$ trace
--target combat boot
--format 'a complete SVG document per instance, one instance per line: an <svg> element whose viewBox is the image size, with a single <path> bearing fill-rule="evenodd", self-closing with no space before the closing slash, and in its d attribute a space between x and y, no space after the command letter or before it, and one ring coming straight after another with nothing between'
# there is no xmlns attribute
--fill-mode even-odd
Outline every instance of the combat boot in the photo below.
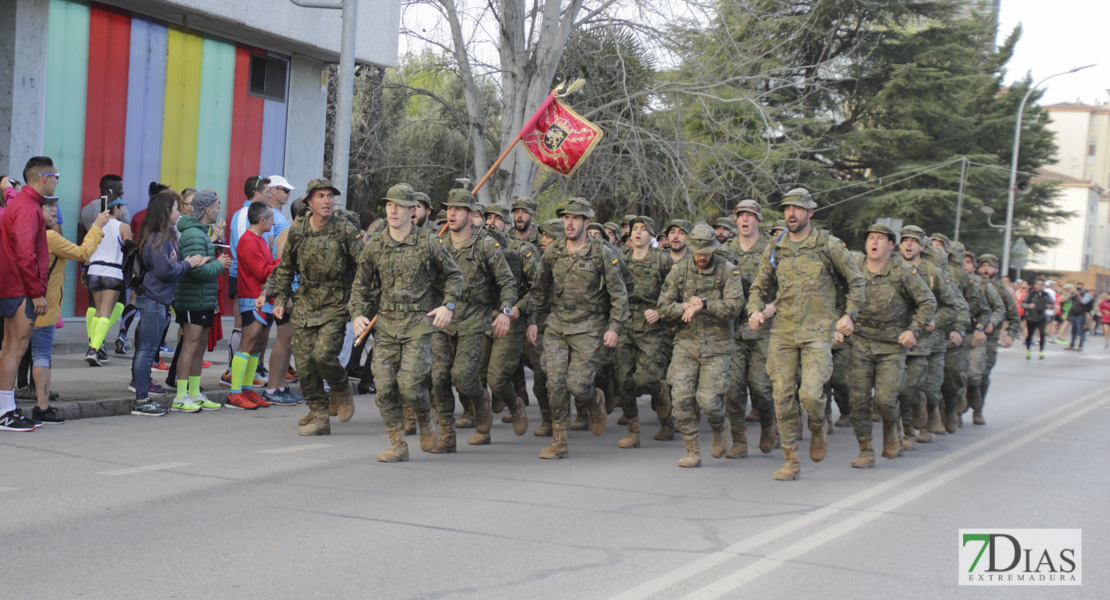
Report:
<svg viewBox="0 0 1110 600"><path fill-rule="evenodd" d="M973 413L973 425L984 425L986 424L981 410L975 410Z"/></svg>
<svg viewBox="0 0 1110 600"><path fill-rule="evenodd" d="M760 422L760 414L758 410L753 407L747 415L746 420L748 422Z"/></svg>
<svg viewBox="0 0 1110 600"><path fill-rule="evenodd" d="M673 417L668 417L660 421L660 429L654 436L655 441L671 441L674 439L675 431L675 423Z"/></svg>
<svg viewBox="0 0 1110 600"><path fill-rule="evenodd" d="M828 443L825 422L814 423L811 419L809 426L812 436L810 444L810 457L813 462L820 462L826 456L828 448Z"/></svg>
<svg viewBox="0 0 1110 600"><path fill-rule="evenodd" d="M955 434L959 428L959 415L956 410L955 406L944 405L943 421L944 427L947 434Z"/></svg>
<svg viewBox="0 0 1110 600"><path fill-rule="evenodd" d="M565 421L561 423L552 423L553 443L541 451L540 456L541 459L560 459L568 456L568 450L567 433L568 425Z"/></svg>
<svg viewBox="0 0 1110 600"><path fill-rule="evenodd" d="M491 401L490 408L493 414L500 414L507 406L505 402L499 397L492 397Z"/></svg>
<svg viewBox="0 0 1110 600"><path fill-rule="evenodd" d="M463 413L455 422L454 426L459 429L465 429L474 428L475 424L474 414L472 410L465 408Z"/></svg>
<svg viewBox="0 0 1110 600"><path fill-rule="evenodd" d="M933 442L933 433L927 429L921 429L918 434L916 439L918 443L929 443Z"/></svg>
<svg viewBox="0 0 1110 600"><path fill-rule="evenodd" d="M658 392L652 398L652 403L660 422L661 426L660 431L655 434L654 439L657 441L670 441L674 439L674 420L672 414L672 402L671 389L669 384L666 380L661 380Z"/></svg>
<svg viewBox="0 0 1110 600"><path fill-rule="evenodd" d="M947 430L942 422L940 412L940 405L929 407L929 418L926 427L927 430L936 435L943 435L947 434Z"/></svg>
<svg viewBox="0 0 1110 600"><path fill-rule="evenodd" d="M574 431L584 431L589 428L589 408L587 403L581 402L576 399L575 401L576 415L577 415L574 421L570 423L569 430Z"/></svg>
<svg viewBox="0 0 1110 600"><path fill-rule="evenodd" d="M415 418L419 432L420 447L423 452L429 452L433 449L435 442L435 429L431 421L430 413L426 412L416 415Z"/></svg>
<svg viewBox="0 0 1110 600"><path fill-rule="evenodd" d="M911 423L907 421L902 421L902 448L907 451L914 450L916 446L918 433L914 428Z"/></svg>
<svg viewBox="0 0 1110 600"><path fill-rule="evenodd" d="M417 425L415 413L411 406L406 404L402 406L403 415L404 431L405 435L414 435L417 431Z"/></svg>
<svg viewBox="0 0 1110 600"><path fill-rule="evenodd" d="M918 401L913 404L912 409L912 424L914 429L921 430L925 429L928 419L928 411L926 399L924 393L920 393L918 397Z"/></svg>
<svg viewBox="0 0 1110 600"><path fill-rule="evenodd" d="M628 420L628 434L618 442L618 448L639 448L641 443L640 417L634 417Z"/></svg>
<svg viewBox="0 0 1110 600"><path fill-rule="evenodd" d="M835 427L849 427L850 425L849 415L846 413L841 413L838 418L835 422Z"/></svg>
<svg viewBox="0 0 1110 600"><path fill-rule="evenodd" d="M408 446L405 437L403 424L387 427L387 431L391 444L387 450L379 454L377 458L378 462L400 462L409 460Z"/></svg>
<svg viewBox="0 0 1110 600"><path fill-rule="evenodd" d="M860 451L859 457L851 461L851 468L871 468L875 466L875 455L872 443L872 436L869 435L858 439Z"/></svg>
<svg viewBox="0 0 1110 600"><path fill-rule="evenodd" d="M338 398L334 395L329 394L329 402L327 410L329 416L334 417L338 416Z"/></svg>
<svg viewBox="0 0 1110 600"><path fill-rule="evenodd" d="M502 415L501 422L506 424L514 422L513 421L513 420L511 412L509 413L504 414L506 415Z"/></svg>
<svg viewBox="0 0 1110 600"><path fill-rule="evenodd" d="M334 390L330 391L330 401L336 405L336 415L340 422L347 422L351 420L355 411L355 407L353 401L353 391L348 384L346 390L342 392ZM329 415L331 414L329 406Z"/></svg>
<svg viewBox="0 0 1110 600"><path fill-rule="evenodd" d="M438 454L451 453L456 452L457 444L455 429L455 420L453 416L445 416L441 413L438 420L439 426L439 436L430 452Z"/></svg>
<svg viewBox="0 0 1110 600"><path fill-rule="evenodd" d="M477 431L469 437L467 441L468 445L489 445L491 442L491 436L488 432L484 434Z"/></svg>
<svg viewBox="0 0 1110 600"><path fill-rule="evenodd" d="M783 467L774 473L773 479L781 481L795 480L800 473L800 464L796 452L799 445L795 444L790 446L782 445L785 461Z"/></svg>
<svg viewBox="0 0 1110 600"><path fill-rule="evenodd" d="M767 414L760 413L760 428L761 426L759 446L760 450L763 454L770 454L775 448L778 441L778 432L775 421L774 415L771 411L767 411Z"/></svg>
<svg viewBox="0 0 1110 600"><path fill-rule="evenodd" d="M551 414L550 410L545 410L541 409L541 417L542 421L540 426L539 426L533 431L533 435L539 437L548 437L552 435L552 427Z"/></svg>
<svg viewBox="0 0 1110 600"><path fill-rule="evenodd" d="M515 405L510 406L510 415L514 433L517 436L523 436L527 431L529 424L523 402L518 396L515 400Z"/></svg>
<svg viewBox="0 0 1110 600"><path fill-rule="evenodd" d="M617 424L623 426L628 424L628 420L626 416L622 414L618 419L618 420Z"/></svg>
<svg viewBox="0 0 1110 600"><path fill-rule="evenodd" d="M881 422L882 419L880 414L876 411L872 411L872 413L871 418L873 423Z"/></svg>
<svg viewBox="0 0 1110 600"><path fill-rule="evenodd" d="M481 397L474 403L475 425L476 431L481 434L490 434L492 423L491 396L488 390L483 390Z"/></svg>
<svg viewBox="0 0 1110 600"><path fill-rule="evenodd" d="M969 405L973 412L972 422L976 425L985 425L985 420L983 417L982 411L984 402L982 391L982 387L976 387L974 394L972 394L969 387Z"/></svg>
<svg viewBox="0 0 1110 600"><path fill-rule="evenodd" d="M686 448L686 455L678 461L678 466L689 468L701 467L701 455L699 445L698 433L696 431L692 433L682 433L682 437Z"/></svg>
<svg viewBox="0 0 1110 600"><path fill-rule="evenodd" d="M882 425L883 427L883 449L882 454L885 458L892 459L902 455L901 441L898 437L898 423L895 421L884 421Z"/></svg>
<svg viewBox="0 0 1110 600"><path fill-rule="evenodd" d="M729 446L729 440L726 434L726 422L723 420L717 423L709 422L713 435L711 446L711 456L715 458L719 458L723 457L725 452Z"/></svg>
<svg viewBox="0 0 1110 600"><path fill-rule="evenodd" d="M605 431L607 424L607 419L608 415L605 410L606 394L599 388L595 388L595 396L589 410L589 421L591 433L597 436L602 435Z"/></svg>
<svg viewBox="0 0 1110 600"><path fill-rule="evenodd" d="M955 407L956 414L963 414L967 409L969 405L969 396L972 392L970 391L972 387L971 385L968 385L964 392L959 399Z"/></svg>
<svg viewBox="0 0 1110 600"><path fill-rule="evenodd" d="M309 422L299 427L298 434L302 436L330 435L330 422L327 408L321 405L314 405L310 407L310 418Z"/></svg>
<svg viewBox="0 0 1110 600"><path fill-rule="evenodd" d="M304 416L300 418L298 422L299 426L304 426L308 424L312 421L313 417L313 411L310 405L309 407L309 412Z"/></svg>
<svg viewBox="0 0 1110 600"><path fill-rule="evenodd" d="M746 458L748 452L746 434L746 422L742 421L738 424L732 424L731 431L732 444L724 454L725 458Z"/></svg>

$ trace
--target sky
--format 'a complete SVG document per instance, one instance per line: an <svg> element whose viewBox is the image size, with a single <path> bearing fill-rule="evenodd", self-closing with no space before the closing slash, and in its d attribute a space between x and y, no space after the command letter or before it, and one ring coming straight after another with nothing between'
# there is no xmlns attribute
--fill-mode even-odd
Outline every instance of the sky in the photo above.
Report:
<svg viewBox="0 0 1110 600"><path fill-rule="evenodd" d="M1023 32L1012 60L1007 66L1007 80L1012 81L1031 71L1035 81L1072 68L1099 62L1096 67L1052 79L1043 88L1047 91L1041 101L1044 105L1078 100L1090 104L1110 102L1110 55L1106 51L1106 27L1110 19L1110 3L1106 0L1001 0L999 42L1003 41L1017 24L1022 24Z"/></svg>

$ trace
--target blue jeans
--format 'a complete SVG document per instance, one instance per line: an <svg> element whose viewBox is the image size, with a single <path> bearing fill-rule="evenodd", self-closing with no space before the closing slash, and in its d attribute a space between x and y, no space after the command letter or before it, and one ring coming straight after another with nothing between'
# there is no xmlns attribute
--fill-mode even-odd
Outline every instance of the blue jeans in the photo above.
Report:
<svg viewBox="0 0 1110 600"><path fill-rule="evenodd" d="M137 295L135 305L140 314L140 325L137 329L135 351L132 367L132 384L135 389L136 400L143 400L148 398L151 366L161 341L162 333L168 323L168 306L143 295Z"/></svg>
<svg viewBox="0 0 1110 600"><path fill-rule="evenodd" d="M1069 316L1068 320L1070 324L1070 347L1075 347L1077 335L1079 338L1078 348L1083 348L1086 336L1086 315L1081 315L1079 316Z"/></svg>
<svg viewBox="0 0 1110 600"><path fill-rule="evenodd" d="M31 342L32 364L32 368L51 368L52 356L52 350L55 334L55 325L52 324L47 326L35 327L32 332Z"/></svg>

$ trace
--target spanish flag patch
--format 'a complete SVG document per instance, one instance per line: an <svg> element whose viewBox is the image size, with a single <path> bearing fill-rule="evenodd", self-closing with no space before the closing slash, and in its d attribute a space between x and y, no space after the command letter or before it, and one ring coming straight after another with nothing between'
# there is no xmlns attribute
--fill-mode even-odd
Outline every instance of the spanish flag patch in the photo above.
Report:
<svg viewBox="0 0 1110 600"><path fill-rule="evenodd" d="M617 265L618 263L618 259L614 258L611 262L612 265Z"/></svg>
<svg viewBox="0 0 1110 600"><path fill-rule="evenodd" d="M495 247L500 248L500 246L499 242L496 242L495 240Z"/></svg>
<svg viewBox="0 0 1110 600"><path fill-rule="evenodd" d="M740 275L741 273L741 271L739 270L734 270L733 273L735 275Z"/></svg>
<svg viewBox="0 0 1110 600"><path fill-rule="evenodd" d="M532 252L528 252L525 256L526 258L530 258L533 254Z"/></svg>

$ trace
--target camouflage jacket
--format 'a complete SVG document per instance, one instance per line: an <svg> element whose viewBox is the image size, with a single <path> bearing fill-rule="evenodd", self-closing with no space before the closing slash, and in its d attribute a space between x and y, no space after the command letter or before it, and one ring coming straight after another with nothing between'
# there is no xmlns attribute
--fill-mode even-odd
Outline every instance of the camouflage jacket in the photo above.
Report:
<svg viewBox="0 0 1110 600"><path fill-rule="evenodd" d="M872 354L889 354L902 352L907 349L898 342L899 335L908 330L913 332L919 342L925 342L926 326L933 320L937 302L932 292L915 267L891 256L877 274L867 268L866 258L860 259L859 266L866 284L866 300L862 306L854 327L853 337L858 336L857 344L864 343Z"/></svg>
<svg viewBox="0 0 1110 600"><path fill-rule="evenodd" d="M629 301L630 317L626 327L640 331L661 330L664 326L662 320L650 325L645 319L644 312L650 309L656 309L664 281L674 265L664 250L657 248L649 248L644 259L635 259L633 249L625 250L623 257L629 271L633 283L629 292Z"/></svg>
<svg viewBox="0 0 1110 600"><path fill-rule="evenodd" d="M363 247L358 228L345 219L333 217L318 231L311 226L311 218L304 218L290 227L285 249L279 265L271 275L275 306L284 306L292 294L292 284L295 276L299 275L299 285L290 320L298 327L315 327L336 319L349 320L348 305L350 297L352 278Z"/></svg>
<svg viewBox="0 0 1110 600"><path fill-rule="evenodd" d="M473 228L469 237L457 249L452 242L449 231L442 236L445 247L462 272L464 280L452 324L444 330L449 334L470 334L488 331L498 310L515 305L518 299L516 281L502 250L502 244L489 234L485 227Z"/></svg>
<svg viewBox="0 0 1110 600"><path fill-rule="evenodd" d="M943 351L945 338L951 330L965 331L969 325L966 301L953 286L947 270L937 266L935 262L923 258L915 269L916 273L929 288L938 303L933 321L935 325L934 330L925 334L925 339L918 339L918 345L908 351L910 355L926 355L937 349Z"/></svg>
<svg viewBox="0 0 1110 600"><path fill-rule="evenodd" d="M976 282L990 311L989 324L993 327L990 333L987 334L989 338L996 339L1001 335L1001 327L1006 318L1006 306L997 289L992 285L982 276L976 274L971 276Z"/></svg>
<svg viewBox="0 0 1110 600"><path fill-rule="evenodd" d="M984 278L990 285L994 287L1003 303L1005 311L1005 320L1009 326L1008 336L1018 338L1021 333L1021 318L1017 310L1016 302L1014 298L1000 278L996 276L988 279ZM1000 338L1002 332L1000 327L996 327L994 335Z"/></svg>
<svg viewBox="0 0 1110 600"><path fill-rule="evenodd" d="M716 253L708 270L702 271L694 260L684 260L673 266L665 279L659 298L658 309L662 318L676 324L675 343L698 349L701 355L714 355L729 354L734 351L735 320L745 306L740 269ZM681 321L685 303L695 296L703 299L705 307L688 323Z"/></svg>
<svg viewBox="0 0 1110 600"><path fill-rule="evenodd" d="M730 260L738 267L741 272L744 293L746 298L750 298L750 289L758 272L766 248L772 241L768 235L760 234L759 238L750 250L745 251L740 245L740 240L739 236L733 238L724 246L731 256ZM758 329L752 330L748 324L749 313L745 309L740 316L737 326L737 339L754 340L768 337L775 317L765 321ZM773 300L774 296L773 290L769 297Z"/></svg>
<svg viewBox="0 0 1110 600"><path fill-rule="evenodd" d="M852 260L844 244L826 231L813 228L810 235L801 244L797 252L790 248L788 233L766 247L755 279L752 283L746 309L749 314L763 310L766 304L773 299L777 309L776 318L771 328L772 334L787 336L795 343L819 341L831 341L836 322L846 313L855 320L864 301L866 284L857 264ZM837 308L837 276L844 278L847 288L846 299L843 314Z"/></svg>
<svg viewBox="0 0 1110 600"><path fill-rule="evenodd" d="M403 240L397 241L387 231L373 237L363 249L354 281L349 307L352 318L363 316L369 318L378 315L377 330L398 338L417 337L437 331L427 313L448 301L458 302L463 282L462 273L446 249L444 242L431 231L414 227Z"/></svg>
<svg viewBox="0 0 1110 600"><path fill-rule="evenodd" d="M568 252L566 239L560 239L552 243L543 254L539 279L529 293L528 305L538 312L547 312L546 326L567 334L599 332L605 329L619 333L629 318L627 290L620 271L620 260L616 252L600 240L590 238L582 251L575 253Z"/></svg>
<svg viewBox="0 0 1110 600"><path fill-rule="evenodd" d="M527 236L522 236L514 226L510 233L510 237L515 240L526 242L538 248L539 245L540 235L534 219L531 225L530 232Z"/></svg>
<svg viewBox="0 0 1110 600"><path fill-rule="evenodd" d="M518 299L514 306L520 309L521 315L513 325L513 329L534 323L535 314L524 311L526 307L524 298L538 276L540 259L538 250L531 244L497 231L488 228L487 233L502 244L502 251L513 275L517 285Z"/></svg>

